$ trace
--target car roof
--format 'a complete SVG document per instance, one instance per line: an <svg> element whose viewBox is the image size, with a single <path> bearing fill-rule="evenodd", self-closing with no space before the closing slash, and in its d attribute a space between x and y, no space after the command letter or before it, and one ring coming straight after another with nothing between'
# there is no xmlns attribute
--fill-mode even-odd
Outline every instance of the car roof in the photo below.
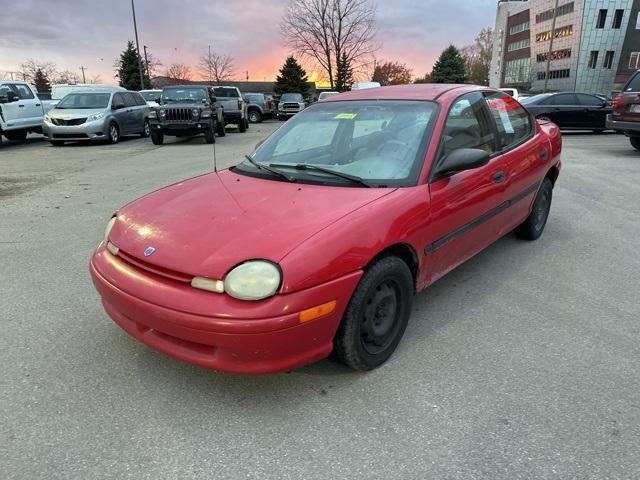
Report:
<svg viewBox="0 0 640 480"><path fill-rule="evenodd" d="M349 91L336 96L329 97L326 101L329 102L335 101L358 100L435 100L444 93L454 90L458 93L462 94L489 87L480 87L472 85L460 84L413 84L407 85L391 86Z"/></svg>

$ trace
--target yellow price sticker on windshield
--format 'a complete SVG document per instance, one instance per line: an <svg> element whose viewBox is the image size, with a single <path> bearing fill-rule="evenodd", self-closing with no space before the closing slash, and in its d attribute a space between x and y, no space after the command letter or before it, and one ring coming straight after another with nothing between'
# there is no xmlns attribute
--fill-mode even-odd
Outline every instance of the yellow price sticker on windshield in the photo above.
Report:
<svg viewBox="0 0 640 480"><path fill-rule="evenodd" d="M336 119L354 119L357 115L358 114L352 113L340 113L333 118Z"/></svg>

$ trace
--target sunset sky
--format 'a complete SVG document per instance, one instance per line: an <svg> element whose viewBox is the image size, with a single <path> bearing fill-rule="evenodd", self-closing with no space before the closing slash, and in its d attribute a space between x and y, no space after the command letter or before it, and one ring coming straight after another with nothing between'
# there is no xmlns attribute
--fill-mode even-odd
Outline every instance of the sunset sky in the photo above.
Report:
<svg viewBox="0 0 640 480"><path fill-rule="evenodd" d="M247 69L251 80L273 80L289 51L283 44L278 25L288 0L230 0L222 1L200 0L135 0L141 49L143 44L166 66L172 63L183 63L190 66L195 76L199 76L197 65L199 56L205 53L209 44L215 50L233 55L237 79L244 79ZM80 73L79 66L86 67L87 79L99 74L103 83L113 83L113 63L125 46L127 40L134 39L130 0L97 1L93 0L24 0L13 3L0 14L0 78L8 76L7 72L18 70L19 65L27 58L55 62L60 70L68 69ZM451 42L459 46L470 43L481 29L494 23L496 0L443 1L439 0L379 0L377 13L378 39L382 46L376 55L378 61L392 60L406 63L416 76L428 72L441 50Z"/></svg>

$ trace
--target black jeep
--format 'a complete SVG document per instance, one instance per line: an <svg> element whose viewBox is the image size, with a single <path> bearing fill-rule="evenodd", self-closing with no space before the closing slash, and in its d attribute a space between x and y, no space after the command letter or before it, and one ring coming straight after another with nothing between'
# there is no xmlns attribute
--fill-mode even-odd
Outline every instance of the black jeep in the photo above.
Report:
<svg viewBox="0 0 640 480"><path fill-rule="evenodd" d="M168 86L163 88L158 107L149 114L150 134L153 144L158 145L163 144L165 135L181 137L204 133L207 143L215 143L215 134L221 137L225 135L225 126L221 107L217 104L215 95L211 87L196 85L187 85L185 86Z"/></svg>

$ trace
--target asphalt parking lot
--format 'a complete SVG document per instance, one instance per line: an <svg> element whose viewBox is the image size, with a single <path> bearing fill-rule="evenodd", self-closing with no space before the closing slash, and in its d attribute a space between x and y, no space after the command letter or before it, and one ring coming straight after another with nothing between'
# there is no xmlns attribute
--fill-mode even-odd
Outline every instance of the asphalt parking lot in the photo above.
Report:
<svg viewBox="0 0 640 480"><path fill-rule="evenodd" d="M640 222L640 156L622 135L566 134L563 164L546 230L540 241L529 243L507 236L418 295L404 340L388 364L370 373L355 373L327 360L286 374L252 377L219 374L175 361L133 340L107 317L89 278L88 261L112 212L124 203L163 185L212 170L213 149L202 138L169 140L165 146L153 146L149 139L130 138L116 145L72 145L56 149L35 136L24 144L0 144L0 311L2 342L0 353L0 479L176 479L180 478L315 479L481 479L640 479ZM242 134L231 131L216 144L219 168L240 162L256 143L280 126L279 122L265 122Z"/></svg>

